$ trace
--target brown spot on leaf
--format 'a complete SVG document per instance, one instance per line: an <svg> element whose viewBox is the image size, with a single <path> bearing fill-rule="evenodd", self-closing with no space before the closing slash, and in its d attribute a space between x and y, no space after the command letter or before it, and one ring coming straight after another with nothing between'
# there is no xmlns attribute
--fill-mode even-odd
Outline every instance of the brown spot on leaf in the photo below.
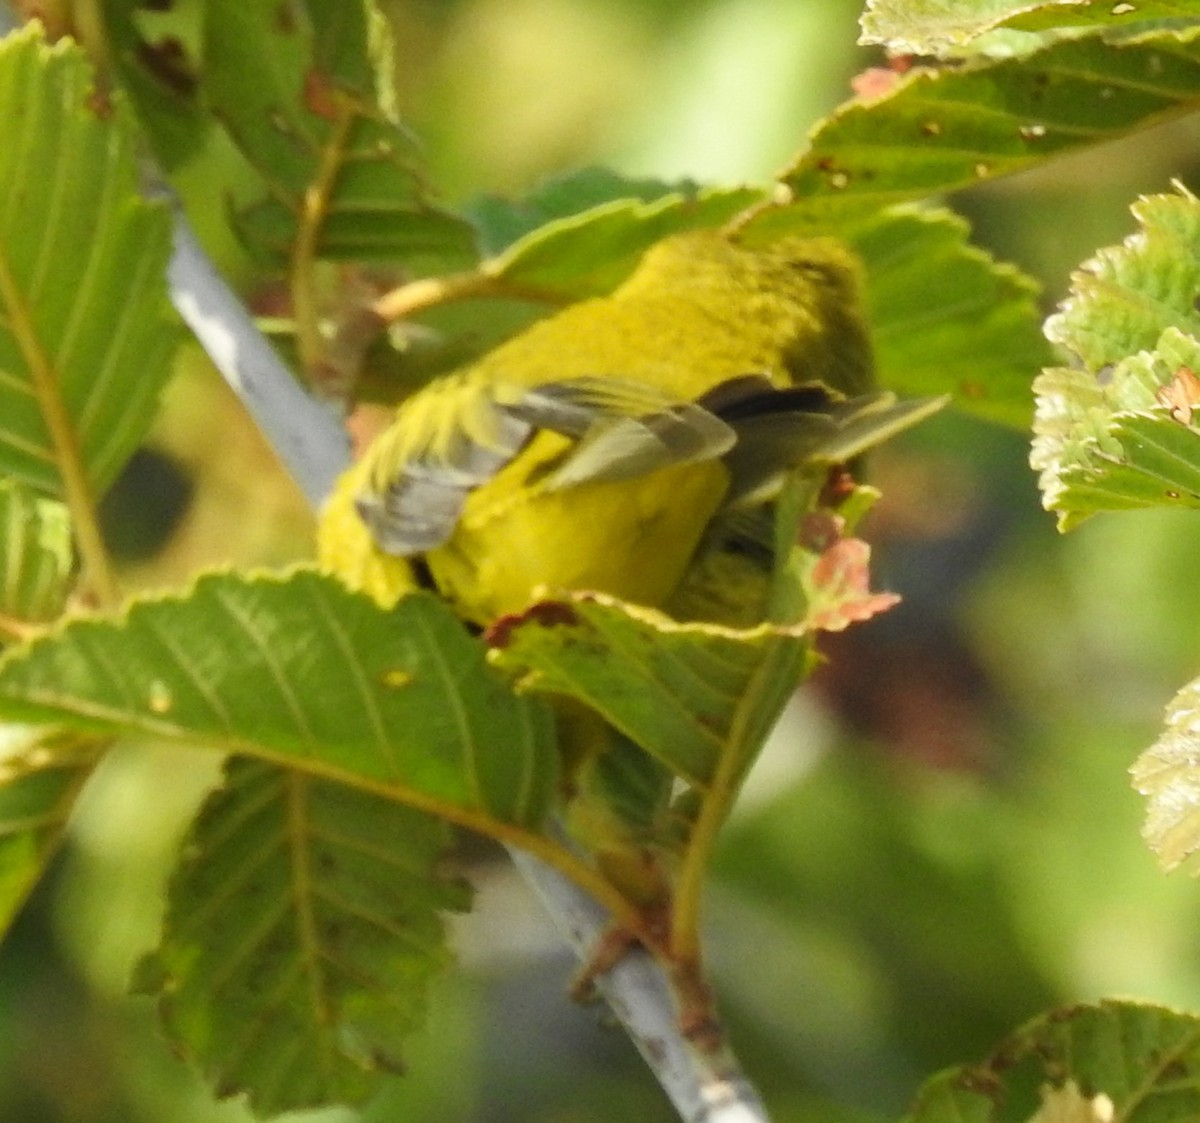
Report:
<svg viewBox="0 0 1200 1123"><path fill-rule="evenodd" d="M506 615L494 621L484 634L484 640L492 648L505 648L511 643L513 630L525 624L534 624L544 627L575 626L579 624L579 618L573 607L565 602L548 600L535 603L521 613Z"/></svg>
<svg viewBox="0 0 1200 1123"><path fill-rule="evenodd" d="M182 97L190 97L195 93L197 81L182 41L169 35L152 44L144 41L138 43L137 54L139 63L161 86Z"/></svg>
<svg viewBox="0 0 1200 1123"><path fill-rule="evenodd" d="M826 511L816 511L805 515L801 522L798 533L799 544L805 549L818 554L823 553L840 539L842 523L840 519Z"/></svg>
<svg viewBox="0 0 1200 1123"><path fill-rule="evenodd" d="M101 120L109 120L113 114L113 106L108 91L93 86L85 99L85 107Z"/></svg>
<svg viewBox="0 0 1200 1123"><path fill-rule="evenodd" d="M304 78L303 100L306 107L313 113L328 120L336 120L339 115L338 93L337 88L326 72L317 68L309 68L306 72Z"/></svg>
<svg viewBox="0 0 1200 1123"><path fill-rule="evenodd" d="M287 35L294 34L297 29L297 23L296 14L291 0L283 0L275 8L275 25L278 32Z"/></svg>

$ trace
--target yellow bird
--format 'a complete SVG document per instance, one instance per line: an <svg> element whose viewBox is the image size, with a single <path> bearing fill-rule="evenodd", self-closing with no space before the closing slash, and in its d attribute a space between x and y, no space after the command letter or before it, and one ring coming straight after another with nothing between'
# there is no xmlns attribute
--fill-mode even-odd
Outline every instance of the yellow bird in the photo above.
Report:
<svg viewBox="0 0 1200 1123"><path fill-rule="evenodd" d="M714 564L721 556L747 555L743 516L763 511L784 471L806 464L819 468L846 461L941 406L940 398L904 402L875 387L869 336L860 311L858 270L853 255L831 238L788 238L766 247L747 247L718 232L697 232L668 237L648 251L631 277L609 296L579 302L525 330L466 369L437 380L401 404L394 421L340 482L321 520L320 553L324 566L388 604L413 587L433 588L478 626L526 608L535 598L567 590L594 590L687 616L746 623L738 604L755 598L741 589L711 589L712 575L739 573L746 566ZM769 569L769 533L760 545Z"/></svg>

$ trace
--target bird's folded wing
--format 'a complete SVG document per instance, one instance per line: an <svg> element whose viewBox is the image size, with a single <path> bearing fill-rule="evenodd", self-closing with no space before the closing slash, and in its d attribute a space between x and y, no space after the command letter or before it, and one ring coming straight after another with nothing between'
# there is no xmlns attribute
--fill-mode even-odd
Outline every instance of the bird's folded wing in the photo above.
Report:
<svg viewBox="0 0 1200 1123"><path fill-rule="evenodd" d="M379 438L366 455L372 460L356 507L382 550L404 557L438 547L452 535L469 493L488 482L519 455L537 430L555 432L575 442L537 486L556 491L588 482L630 479L672 464L716 458L728 451L737 439L732 428L699 403L677 400L642 382L597 376L585 376L526 387L467 378L446 379L410 400L393 426Z"/></svg>

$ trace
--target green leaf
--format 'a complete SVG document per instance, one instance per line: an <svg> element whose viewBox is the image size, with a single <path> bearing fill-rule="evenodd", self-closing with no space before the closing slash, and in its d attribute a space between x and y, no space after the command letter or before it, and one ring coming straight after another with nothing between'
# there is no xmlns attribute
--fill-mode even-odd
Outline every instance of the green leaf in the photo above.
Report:
<svg viewBox="0 0 1200 1123"><path fill-rule="evenodd" d="M109 50L107 57L137 113L145 135L162 166L170 172L201 152L212 131L213 121L204 112L196 92L203 37L203 5L184 4L148 6L137 0L103 0L104 31Z"/></svg>
<svg viewBox="0 0 1200 1123"><path fill-rule="evenodd" d="M1031 416L1031 376L1050 356L1040 329L1039 285L1010 264L997 262L984 251L969 244L967 223L948 212L899 208L851 232L849 240L868 266L867 308L881 384L903 395L926 396L952 392L956 406L981 417L1027 427Z"/></svg>
<svg viewBox="0 0 1200 1123"><path fill-rule="evenodd" d="M1147 811L1142 834L1165 870L1175 869L1200 849L1200 724L1196 721L1200 708L1200 680L1194 680L1179 691L1167 708L1165 728L1157 741L1140 755L1130 771L1135 789L1147 798Z"/></svg>
<svg viewBox="0 0 1200 1123"><path fill-rule="evenodd" d="M991 420L1027 427L1032 403L1030 388L1033 373L1049 361L1051 353L1042 334L1037 284L1013 266L995 261L984 251L967 243L969 229L964 220L948 211L906 205L845 218L835 231L861 258L865 269L865 302L880 384L902 395L923 397L951 393L958 408ZM802 204L765 209L745 227L746 234L760 239L831 232L813 221L810 210Z"/></svg>
<svg viewBox="0 0 1200 1123"><path fill-rule="evenodd" d="M861 18L862 43L884 45L892 54L941 55L952 54L972 40L988 31L1013 13L1030 6L1017 0L868 0L867 10Z"/></svg>
<svg viewBox="0 0 1200 1123"><path fill-rule="evenodd" d="M238 212L238 226L247 243L273 260L288 260L296 240L302 211L314 205L310 191L315 191L322 209L316 248L319 257L341 260L381 259L401 261L421 273L461 267L475 261L474 232L463 219L437 207L415 169L420 154L415 140L391 118L386 91L382 97L364 60L378 52L380 29L365 3L315 0L285 7L214 0L206 5L205 54L199 80L203 97L243 154L264 178L264 194Z"/></svg>
<svg viewBox="0 0 1200 1123"><path fill-rule="evenodd" d="M862 19L862 42L885 45L891 52L943 56L959 54L969 43L999 28L1011 28L1029 32L1098 26L1110 30L1140 29L1156 21L1200 18L1200 4L1193 0L1138 0L1134 3L1120 3L1115 0L1043 0L1039 3L1019 0L871 0Z"/></svg>
<svg viewBox="0 0 1200 1123"><path fill-rule="evenodd" d="M167 209L141 200L137 187L137 137L132 119L120 100L108 104L97 94L92 73L81 50L66 40L47 47L33 25L0 42L0 118L6 122L0 153L0 471L56 497L72 486L97 494L105 488L144 437L169 370L168 360L179 336L169 317L164 275L171 244Z"/></svg>
<svg viewBox="0 0 1200 1123"><path fill-rule="evenodd" d="M1177 193L1144 197L1130 207L1141 228L1120 245L1104 248L1072 274L1070 295L1046 325L1047 336L1079 358L1087 371L1098 372L1142 350L1155 349L1165 328L1174 327L1186 335L1200 335L1200 314L1195 303L1200 290L1200 202L1180 185Z"/></svg>
<svg viewBox="0 0 1200 1123"><path fill-rule="evenodd" d="M1063 40L1021 57L970 61L952 68L911 70L882 98L849 101L815 130L810 147L782 177L802 204L831 225L838 216L949 191L1038 165L1057 155L1095 145L1192 110L1200 101L1200 26L1164 34L1113 43L1098 35Z"/></svg>
<svg viewBox="0 0 1200 1123"><path fill-rule="evenodd" d="M74 800L91 770L92 750L85 741L57 730L0 725L0 935L6 930L48 864L62 836Z"/></svg>
<svg viewBox="0 0 1200 1123"><path fill-rule="evenodd" d="M503 283L507 291L537 293L541 299L573 300L607 294L632 273L643 253L655 242L677 232L718 226L765 198L761 189L751 188L692 190L671 189L664 184L658 196L648 198L653 188L641 183L642 196L615 199L578 213L552 220L526 234L484 265L487 273Z"/></svg>
<svg viewBox="0 0 1200 1123"><path fill-rule="evenodd" d="M74 620L0 660L0 715L19 721L62 722L78 729L105 733L134 731L258 757L395 798L481 829L494 821L536 828L543 821L555 781L554 733L543 704L514 696L501 676L487 667L482 647L440 601L422 594L409 597L389 612L323 574L299 569L287 576L204 575L188 594L137 601L121 617Z"/></svg>
<svg viewBox="0 0 1200 1123"><path fill-rule="evenodd" d="M528 194L517 199L484 195L465 208L478 227L487 253L496 254L522 237L555 220L572 218L588 210L617 201L652 203L672 194L694 199L700 189L692 182L668 183L652 179L631 179L603 167L587 167L547 181Z"/></svg>
<svg viewBox="0 0 1200 1123"><path fill-rule="evenodd" d="M57 618L63 609L71 589L74 559L68 514L62 504L39 497L12 480L0 480L0 615L23 624L44 623Z"/></svg>
<svg viewBox="0 0 1200 1123"><path fill-rule="evenodd" d="M1142 199L1133 209L1142 227L1121 246L1103 249L1074 275L1071 296L1047 323L1046 334L1077 357L1082 369L1051 368L1036 379L1037 405L1031 463L1039 473L1044 506L1059 513L1059 525L1066 530L1094 512L1153 506L1200 506L1200 431L1192 424L1190 371L1200 370L1200 316L1194 302L1200 287L1200 202L1182 190L1180 194Z"/></svg>
<svg viewBox="0 0 1200 1123"><path fill-rule="evenodd" d="M1089 1101L1095 1123L1110 1120L1170 1121L1195 1118L1200 1109L1200 1019L1152 1005L1107 1000L1096 1005L1081 1005L1051 1012L1030 1021L981 1064L950 1069L931 1079L922 1089L904 1123L988 1123L1000 1119L1031 1119L1050 1123L1050 1111L1035 1116L1035 1110L1049 1098L1077 1108L1081 1099Z"/></svg>
<svg viewBox="0 0 1200 1123"><path fill-rule="evenodd" d="M661 613L596 594L578 594L567 599L535 605L523 615L506 619L490 633L493 661L521 676L523 688L575 698L601 714L610 724L688 782L703 787L712 780L723 755L733 751L749 763L812 660L808 641L795 631L767 627L741 632L708 624L681 624Z"/></svg>
<svg viewBox="0 0 1200 1123"><path fill-rule="evenodd" d="M1003 25L1032 32L1050 28L1099 26L1106 29L1135 33L1155 25L1181 27L1200 18L1200 4L1195 0L1136 0L1132 2L1117 0L1043 0L1042 3L1019 5L1011 16L1004 19Z"/></svg>
<svg viewBox="0 0 1200 1123"><path fill-rule="evenodd" d="M162 945L140 970L143 986L160 994L160 1008L173 1038L197 1060L221 1096L247 1090L252 1107L261 1115L338 1103L360 1103L377 1089L380 1075L402 1070L401 1042L426 1021L429 981L450 960L440 911L466 907L466 889L437 870L450 835L441 822L376 796L255 761L235 759L228 766L225 785L207 800L185 844L185 859L172 879Z"/></svg>

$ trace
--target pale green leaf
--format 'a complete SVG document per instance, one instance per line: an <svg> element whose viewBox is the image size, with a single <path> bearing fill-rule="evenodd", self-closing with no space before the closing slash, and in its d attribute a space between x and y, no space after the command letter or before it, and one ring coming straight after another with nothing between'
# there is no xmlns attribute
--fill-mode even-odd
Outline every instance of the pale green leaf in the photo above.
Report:
<svg viewBox="0 0 1200 1123"><path fill-rule="evenodd" d="M525 236L556 220L571 218L591 209L619 201L651 204L667 196L680 195L693 199L701 189L690 181L668 183L654 179L632 179L603 167L589 166L548 180L527 194L515 198L493 195L482 196L469 204L465 210L479 229L481 240L488 254L495 255Z"/></svg>
<svg viewBox="0 0 1200 1123"><path fill-rule="evenodd" d="M923 1087L904 1123L989 1123L1001 1119L1036 1119L1038 1123L1063 1123L1064 1117L1051 1115L1046 1102L1071 1100L1078 1109L1082 1098L1090 1105L1095 1123L1123 1120L1165 1123L1196 1118L1200 1108L1200 1018L1156 1006L1125 1001L1105 1001L1095 1005L1080 1005L1050 1012L1028 1022L982 1063L950 1069L934 1077ZM1042 1088L1038 1103L1024 1104L1030 1088ZM1081 1096L1063 1094L1073 1088L1085 1090ZM1064 1119L1079 1123L1080 1115Z"/></svg>
<svg viewBox="0 0 1200 1123"><path fill-rule="evenodd" d="M380 1075L402 1071L402 1042L426 1021L429 980L450 961L440 911L466 907L466 888L437 869L450 837L443 823L389 800L259 762L236 758L228 766L225 785L207 800L185 843L185 860L172 878L162 944L141 970L142 988L160 994L160 1008L172 1037L197 1061L221 1096L247 1090L251 1106L262 1115L338 1103L359 1103L377 1090Z"/></svg>
<svg viewBox="0 0 1200 1123"><path fill-rule="evenodd" d="M238 211L238 229L252 247L276 260L291 258L302 210L313 203L307 193L315 191L323 211L316 242L317 255L328 258L399 260L420 273L461 267L475 260L474 233L465 220L438 207L418 173L419 149L413 137L391 118L388 100L365 62L380 33L365 4L317 0L285 7L242 3L237 0L212 0L206 5L205 52L198 79L202 97L264 181L263 194Z"/></svg>
<svg viewBox="0 0 1200 1123"><path fill-rule="evenodd" d="M867 11L862 18L862 42L885 45L892 53L954 56L984 35L993 43L1011 43L1015 41L988 36L998 28L1012 28L1025 31L1055 31L1091 26L1115 30L1140 29L1153 21L1194 19L1200 16L1200 4L1195 0L1137 0L1128 4L1112 0L900 0L869 0Z"/></svg>
<svg viewBox="0 0 1200 1123"><path fill-rule="evenodd" d="M503 678L486 666L482 645L468 634L446 606L431 596L413 595L389 612L325 575L301 569L287 576L206 575L188 593L135 602L122 617L75 619L0 660L0 713L12 720L68 723L77 728L104 733L134 731L268 759L312 774L356 785L453 817L539 826L556 782L552 727L542 703L514 696Z"/></svg>
<svg viewBox="0 0 1200 1123"><path fill-rule="evenodd" d="M1142 228L1120 246L1103 249L1074 275L1071 296L1046 324L1047 335L1077 357L1080 367L1047 369L1035 382L1037 405L1031 463L1039 473L1044 505L1060 514L1060 527L1069 528L1093 512L1153 506L1200 506L1200 428L1192 419L1188 371L1200 370L1200 316L1194 303L1200 290L1200 203L1181 189L1180 194L1142 199L1134 208Z"/></svg>
<svg viewBox="0 0 1200 1123"><path fill-rule="evenodd" d="M49 622L60 614L71 589L74 558L68 514L61 503L39 497L13 480L0 480L0 615L24 624Z"/></svg>
<svg viewBox="0 0 1200 1123"><path fill-rule="evenodd" d="M884 45L892 54L942 55L951 54L1014 13L1030 7L1018 0L868 0L867 9L861 18L862 43Z"/></svg>
<svg viewBox="0 0 1200 1123"><path fill-rule="evenodd" d="M672 189L664 185L656 196L649 185L641 184L641 196L617 198L582 211L551 220L524 234L484 265L488 274L516 293L527 291L546 299L574 300L608 293L631 274L645 250L660 239L686 230L716 227L765 198L761 188L708 189L703 191Z"/></svg>
<svg viewBox="0 0 1200 1123"><path fill-rule="evenodd" d="M137 139L131 118L119 100L111 105L100 100L83 52L67 40L48 47L32 25L0 42L0 117L6 124L0 149L0 470L42 493L61 495L65 473L81 477L94 494L104 489L145 436L178 334L169 320L164 273L170 249L170 222L164 207L141 200L137 182Z"/></svg>
<svg viewBox="0 0 1200 1123"><path fill-rule="evenodd" d="M91 770L92 751L87 742L57 729L0 725L0 935L8 928L27 896L42 875L60 841L74 800Z"/></svg>
<svg viewBox="0 0 1200 1123"><path fill-rule="evenodd" d="M1167 708L1165 728L1157 741L1141 754L1131 770L1134 787L1148 799L1143 835L1165 869L1175 869L1200 849L1200 680L1194 680L1180 690Z"/></svg>
<svg viewBox="0 0 1200 1123"><path fill-rule="evenodd" d="M809 148L783 176L801 204L832 223L841 215L945 192L1038 165L1053 157L1097 144L1193 110L1200 102L1200 26L1126 41L1109 41L1098 35L1066 39L1018 58L973 60L939 70L916 68L906 74L882 97L849 101L817 128Z"/></svg>
<svg viewBox="0 0 1200 1123"><path fill-rule="evenodd" d="M809 642L797 632L766 626L744 632L705 624L681 624L663 614L597 594L578 594L570 598L535 606L522 616L506 618L490 635L495 662L521 675L526 689L564 695L583 702L679 776L702 787L711 782L723 757L731 753L749 762L811 662Z"/></svg>
<svg viewBox="0 0 1200 1123"><path fill-rule="evenodd" d="M1004 19L1004 26L1033 31L1065 27L1096 27L1123 32L1138 32L1158 25L1164 27L1181 27L1200 18L1200 3L1195 0L1044 0L1040 3L1026 3L1018 6L1012 15Z"/></svg>
<svg viewBox="0 0 1200 1123"><path fill-rule="evenodd" d="M1103 248L1071 276L1071 293L1045 327L1048 337L1079 358L1084 368L1095 373L1142 350L1155 349L1164 330L1171 326L1188 336L1200 336L1200 310L1196 309L1200 286L1200 202L1181 186L1177 193L1143 197L1130 207L1140 228L1120 245Z"/></svg>

